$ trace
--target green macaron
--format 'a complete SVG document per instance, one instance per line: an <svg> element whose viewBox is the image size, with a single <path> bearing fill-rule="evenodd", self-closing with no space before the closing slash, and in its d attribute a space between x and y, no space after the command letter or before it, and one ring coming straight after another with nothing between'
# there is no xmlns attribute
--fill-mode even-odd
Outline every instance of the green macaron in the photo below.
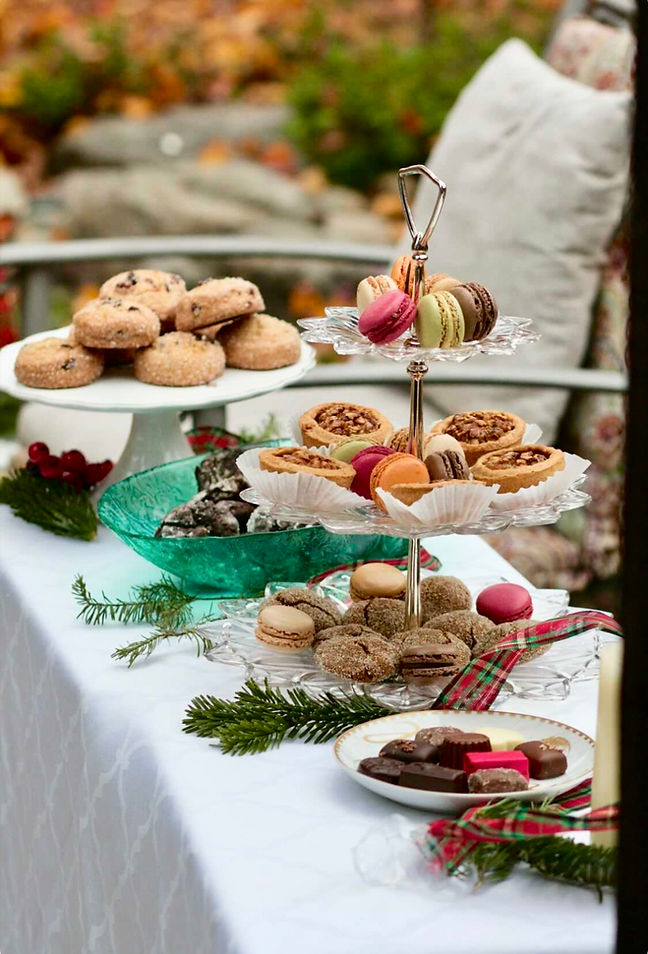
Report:
<svg viewBox="0 0 648 954"><path fill-rule="evenodd" d="M419 300L415 327L418 339L422 348L445 348L458 347L463 343L465 330L463 313L456 298L450 293L446 291L428 293Z"/></svg>

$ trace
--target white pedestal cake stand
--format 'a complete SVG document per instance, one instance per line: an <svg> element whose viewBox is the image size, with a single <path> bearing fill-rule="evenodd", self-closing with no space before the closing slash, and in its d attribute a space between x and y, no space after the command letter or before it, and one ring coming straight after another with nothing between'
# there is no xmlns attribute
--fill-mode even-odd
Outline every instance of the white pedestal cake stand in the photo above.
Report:
<svg viewBox="0 0 648 954"><path fill-rule="evenodd" d="M188 387L164 387L147 384L135 379L132 368L127 366L110 369L91 384L77 388L45 389L26 387L17 380L14 371L15 358L23 344L54 335L66 338L69 329L65 328L56 331L40 333L0 349L0 389L21 400L72 409L129 413L133 415L130 434L122 455L101 487L102 492L110 485L132 474L160 464L189 456L190 450L179 424L179 411L218 407L280 389L302 378L315 364L315 351L302 341L300 358L296 364L275 370L253 371L227 368L222 376L207 385Z"/></svg>

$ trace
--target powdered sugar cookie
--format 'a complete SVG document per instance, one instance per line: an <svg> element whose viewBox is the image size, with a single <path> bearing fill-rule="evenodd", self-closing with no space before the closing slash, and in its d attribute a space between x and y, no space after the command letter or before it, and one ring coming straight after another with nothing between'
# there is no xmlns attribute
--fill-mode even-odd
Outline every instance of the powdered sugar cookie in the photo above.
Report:
<svg viewBox="0 0 648 954"><path fill-rule="evenodd" d="M90 351L83 346L61 338L51 337L24 345L19 352L15 364L15 373L18 380L23 384L29 387L54 389L78 387L89 384L101 375L104 363L100 353Z"/></svg>
<svg viewBox="0 0 648 954"><path fill-rule="evenodd" d="M299 333L295 327L286 321L264 314L254 314L242 319L223 329L218 339L224 348L227 366L252 370L266 370L278 368L293 364L299 359L301 350Z"/></svg>
<svg viewBox="0 0 648 954"><path fill-rule="evenodd" d="M222 347L216 342L202 341L185 332L173 332L160 337L149 347L138 351L134 360L134 371L136 378L147 383L164 386L192 386L206 384L221 374L225 366L225 359Z"/></svg>

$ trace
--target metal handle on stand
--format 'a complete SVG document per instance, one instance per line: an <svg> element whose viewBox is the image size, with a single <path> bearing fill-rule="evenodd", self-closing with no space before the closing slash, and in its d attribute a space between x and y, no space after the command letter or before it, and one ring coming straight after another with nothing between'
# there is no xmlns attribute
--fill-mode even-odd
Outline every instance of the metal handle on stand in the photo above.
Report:
<svg viewBox="0 0 648 954"><path fill-rule="evenodd" d="M425 263L428 257L428 243L442 210L447 190L445 183L423 164L400 168L398 175L399 192L408 229L412 239L412 257L415 263L414 301L418 301L424 289L425 273ZM408 452L422 459L422 451L424 427L423 420L423 379L429 368L424 360L411 360L407 369L411 379ZM421 610L420 603L420 578L421 544L419 538L409 539L405 605L406 627L411 629L420 627ZM417 228L407 194L406 178L413 175L423 175L437 187L437 198L425 229L421 232Z"/></svg>

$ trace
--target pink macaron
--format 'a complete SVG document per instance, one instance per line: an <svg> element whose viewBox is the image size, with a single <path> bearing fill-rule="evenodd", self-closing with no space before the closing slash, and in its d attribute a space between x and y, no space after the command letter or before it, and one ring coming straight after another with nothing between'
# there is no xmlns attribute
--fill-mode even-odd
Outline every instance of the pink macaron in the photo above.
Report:
<svg viewBox="0 0 648 954"><path fill-rule="evenodd" d="M392 449L382 445L371 446L360 451L352 458L350 462L356 473L350 489L355 493L370 500L372 499L370 487L370 480L371 474L376 465L385 457L396 452Z"/></svg>
<svg viewBox="0 0 648 954"><path fill-rule="evenodd" d="M488 618L496 625L502 623L531 618L533 610L532 600L529 593L523 586L509 583L493 585L484 589L477 598L476 605L477 613Z"/></svg>
<svg viewBox="0 0 648 954"><path fill-rule="evenodd" d="M360 317L358 324L358 330L375 344L384 344L395 340L407 330L414 322L417 310L416 304L410 297L400 290L392 290L380 296L368 305Z"/></svg>

